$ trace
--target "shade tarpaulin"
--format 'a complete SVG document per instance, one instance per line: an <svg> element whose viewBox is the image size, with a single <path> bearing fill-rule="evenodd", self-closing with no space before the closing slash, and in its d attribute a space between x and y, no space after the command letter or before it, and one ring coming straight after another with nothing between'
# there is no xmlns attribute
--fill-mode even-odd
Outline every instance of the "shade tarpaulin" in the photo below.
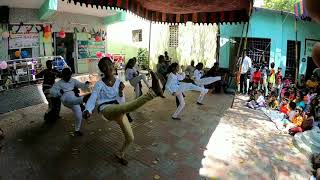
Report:
<svg viewBox="0 0 320 180"><path fill-rule="evenodd" d="M71 3L73 1L75 4L80 3L80 5L92 6L101 7L112 7L130 11L135 14L141 17L155 22L178 23L185 23L189 21L196 23L212 23L235 22L245 22L249 20L249 12L252 6L252 0L67 0Z"/></svg>

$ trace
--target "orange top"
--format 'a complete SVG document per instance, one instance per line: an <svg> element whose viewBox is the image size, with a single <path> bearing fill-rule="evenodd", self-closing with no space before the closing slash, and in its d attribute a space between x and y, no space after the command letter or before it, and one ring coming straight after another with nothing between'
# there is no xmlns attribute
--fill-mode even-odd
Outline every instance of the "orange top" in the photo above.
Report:
<svg viewBox="0 0 320 180"><path fill-rule="evenodd" d="M280 108L280 112L284 113L284 114L288 115L289 111L290 111L288 105L282 105Z"/></svg>
<svg viewBox="0 0 320 180"><path fill-rule="evenodd" d="M296 125L298 127L300 127L301 126L303 121L303 117L300 115L295 116L292 120L292 123Z"/></svg>

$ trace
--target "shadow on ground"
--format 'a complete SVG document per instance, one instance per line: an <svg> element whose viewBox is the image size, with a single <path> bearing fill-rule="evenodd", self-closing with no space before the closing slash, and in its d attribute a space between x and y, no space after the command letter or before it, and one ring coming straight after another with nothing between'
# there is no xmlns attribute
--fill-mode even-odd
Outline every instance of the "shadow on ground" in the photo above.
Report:
<svg viewBox="0 0 320 180"><path fill-rule="evenodd" d="M169 96L165 99L156 99L150 102L140 109L131 114L135 120L132 125L135 136L135 141L129 151L129 165L125 168L117 162L113 155L121 146L123 138L117 123L104 121L95 113L90 122L84 121L83 126L84 137L72 137L74 125L72 112L64 107L61 114L64 118L52 125L43 125L43 115L46 110L46 104L41 104L0 115L0 127L6 132L6 137L2 143L2 147L0 155L0 179L106 179L110 180L129 179L153 179L156 174L163 179L202 179L198 173L201 163L202 156L211 134L219 123L220 119L231 105L232 96L222 94L209 96L205 99L205 106L198 107L195 103L198 93L187 93L185 111L183 112L182 121L174 121L169 118L175 109L175 99ZM130 87L126 92L128 99L132 99L133 91Z"/></svg>

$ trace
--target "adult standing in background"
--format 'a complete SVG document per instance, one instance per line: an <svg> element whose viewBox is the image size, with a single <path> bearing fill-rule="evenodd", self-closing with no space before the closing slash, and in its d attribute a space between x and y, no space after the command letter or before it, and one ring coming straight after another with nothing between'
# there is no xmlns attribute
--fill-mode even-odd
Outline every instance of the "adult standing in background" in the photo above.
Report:
<svg viewBox="0 0 320 180"><path fill-rule="evenodd" d="M164 53L165 61L169 61L169 63L171 61L169 55L168 57L168 52L166 50ZM171 64L172 63L170 63L170 64Z"/></svg>
<svg viewBox="0 0 320 180"><path fill-rule="evenodd" d="M247 74L252 66L252 62L251 58L247 56L246 51L244 52L244 56L241 67L240 84L240 93L246 94L247 92Z"/></svg>

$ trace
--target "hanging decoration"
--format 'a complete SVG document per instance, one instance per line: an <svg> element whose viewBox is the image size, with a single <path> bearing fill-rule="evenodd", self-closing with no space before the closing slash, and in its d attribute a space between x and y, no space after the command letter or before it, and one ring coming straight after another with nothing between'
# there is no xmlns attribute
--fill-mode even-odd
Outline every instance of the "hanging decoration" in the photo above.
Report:
<svg viewBox="0 0 320 180"><path fill-rule="evenodd" d="M51 36L52 36L51 29L50 25L46 25L44 28L44 41L46 42L50 42Z"/></svg>
<svg viewBox="0 0 320 180"><path fill-rule="evenodd" d="M21 51L21 58L28 58L29 54L27 51Z"/></svg>
<svg viewBox="0 0 320 180"><path fill-rule="evenodd" d="M42 29L42 26L38 25L36 25L36 30L38 34Z"/></svg>
<svg viewBox="0 0 320 180"><path fill-rule="evenodd" d="M101 52L97 52L96 55L97 58L100 59L102 58L104 54Z"/></svg>
<svg viewBox="0 0 320 180"><path fill-rule="evenodd" d="M21 51L15 51L15 58L20 58L21 53L19 52Z"/></svg>
<svg viewBox="0 0 320 180"><path fill-rule="evenodd" d="M101 42L102 41L102 37L99 35L98 34L95 38L96 43L97 42Z"/></svg>
<svg viewBox="0 0 320 180"><path fill-rule="evenodd" d="M30 25L30 27L26 29L27 33L30 33L32 30L34 26L35 25Z"/></svg>
<svg viewBox="0 0 320 180"><path fill-rule="evenodd" d="M64 39L66 35L63 27L62 27L59 33L59 37L63 39Z"/></svg>
<svg viewBox="0 0 320 180"><path fill-rule="evenodd" d="M5 39L9 38L10 37L10 33L8 31L4 31L2 34L2 38Z"/></svg>
<svg viewBox="0 0 320 180"><path fill-rule="evenodd" d="M0 69L5 70L3 69L7 69L7 62L5 61L0 61Z"/></svg>
<svg viewBox="0 0 320 180"><path fill-rule="evenodd" d="M79 33L79 31L77 27L74 27L74 33Z"/></svg>
<svg viewBox="0 0 320 180"><path fill-rule="evenodd" d="M18 28L15 33L18 33L20 30L23 25L24 27L24 23L22 22L21 21L18 27Z"/></svg>

